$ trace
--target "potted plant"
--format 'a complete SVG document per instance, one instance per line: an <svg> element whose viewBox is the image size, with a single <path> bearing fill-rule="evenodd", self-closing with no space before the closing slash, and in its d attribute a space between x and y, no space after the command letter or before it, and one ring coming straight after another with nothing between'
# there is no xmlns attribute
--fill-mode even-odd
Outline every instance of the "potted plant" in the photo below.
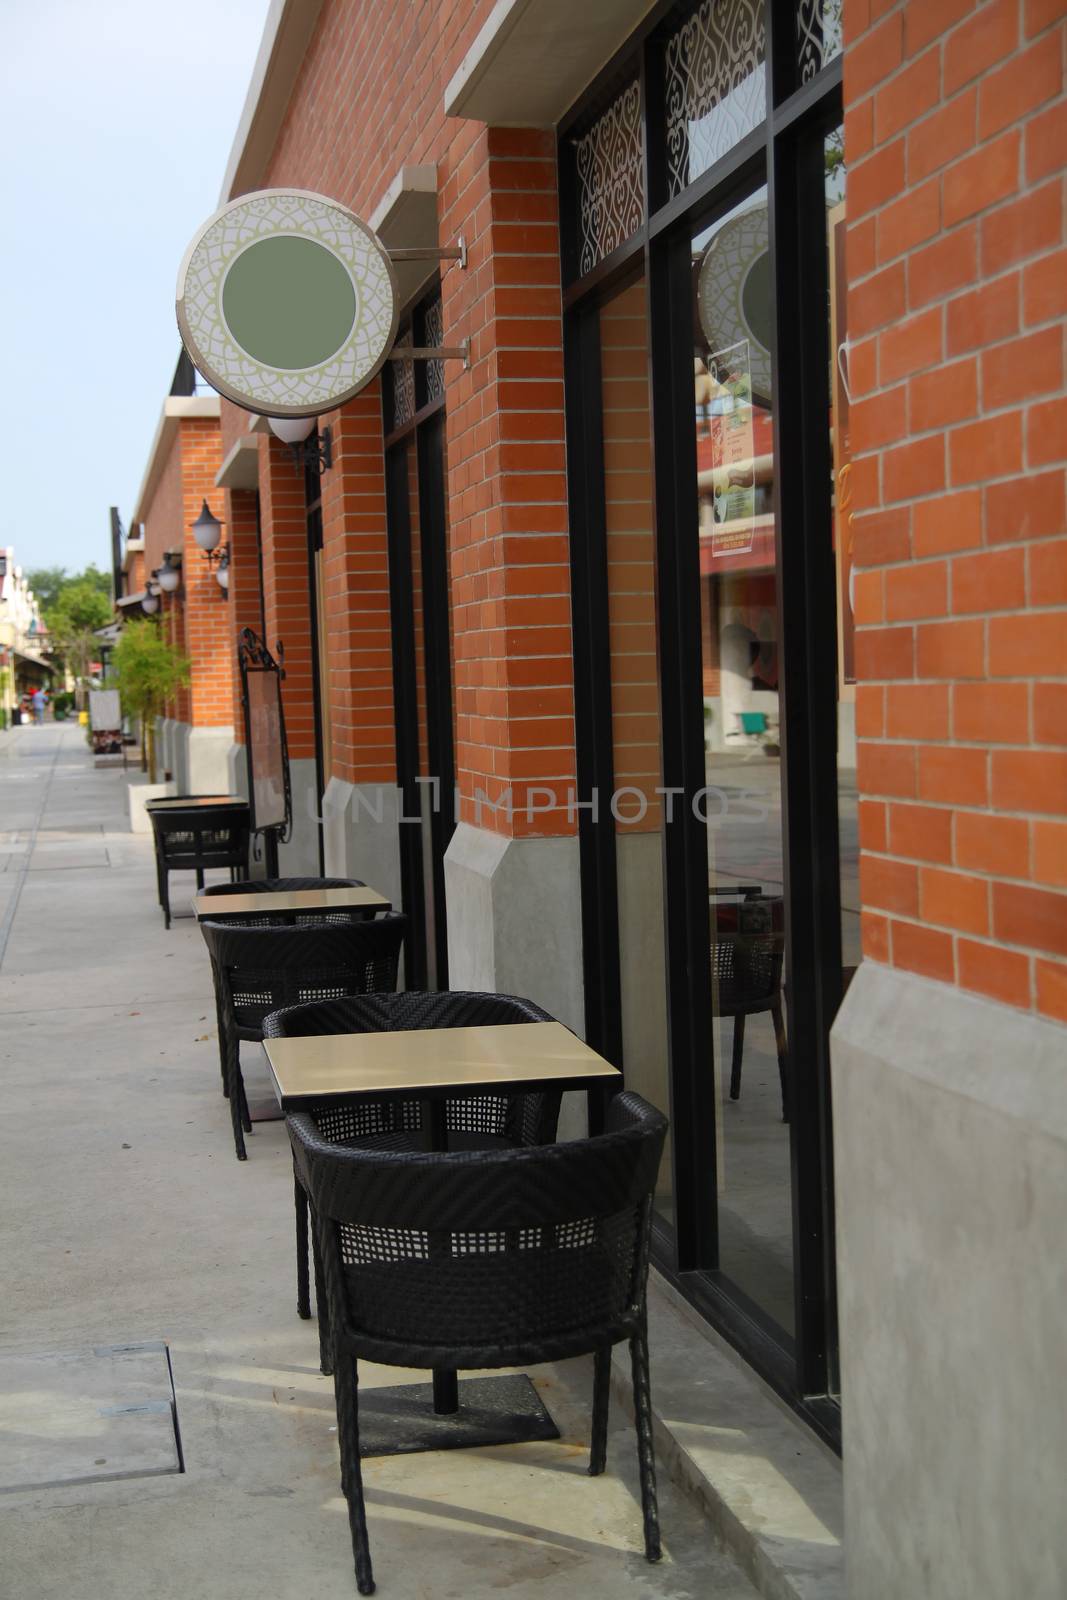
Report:
<svg viewBox="0 0 1067 1600"><path fill-rule="evenodd" d="M112 658L124 714L140 718L142 745L142 770L148 771L150 784L156 784L155 722L165 712L167 704L190 679L190 663L188 657L163 637L156 625L147 620L131 622L125 626Z"/></svg>

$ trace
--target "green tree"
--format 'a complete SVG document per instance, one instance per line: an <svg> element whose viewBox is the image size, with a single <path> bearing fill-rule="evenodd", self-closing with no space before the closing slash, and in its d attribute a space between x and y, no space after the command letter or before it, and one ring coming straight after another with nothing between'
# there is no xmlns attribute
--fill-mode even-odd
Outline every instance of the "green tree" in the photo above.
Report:
<svg viewBox="0 0 1067 1600"><path fill-rule="evenodd" d="M190 663L188 657L165 639L156 624L146 620L128 622L112 655L124 714L140 718L142 733L142 755L152 783L156 782L155 736L155 719L164 713L168 701L190 680Z"/></svg>
<svg viewBox="0 0 1067 1600"><path fill-rule="evenodd" d="M106 626L112 619L112 607L108 597L100 591L89 574L96 569L91 569L79 579L64 584L55 603L44 615L54 653L60 658L80 689L88 678L91 664L99 655L100 643L95 637L95 630Z"/></svg>
<svg viewBox="0 0 1067 1600"><path fill-rule="evenodd" d="M27 570L24 575L38 602L42 615L54 606L65 583L70 582L67 570L61 566L53 566Z"/></svg>

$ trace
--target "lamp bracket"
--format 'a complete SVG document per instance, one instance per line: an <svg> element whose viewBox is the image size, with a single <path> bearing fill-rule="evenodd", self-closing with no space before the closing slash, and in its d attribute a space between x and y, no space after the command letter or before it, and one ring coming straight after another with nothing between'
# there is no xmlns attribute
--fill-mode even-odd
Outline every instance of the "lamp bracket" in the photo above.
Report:
<svg viewBox="0 0 1067 1600"><path fill-rule="evenodd" d="M303 470L312 466L320 476L333 467L332 442L332 431L327 426L316 435L306 440L289 444L289 448L295 466Z"/></svg>

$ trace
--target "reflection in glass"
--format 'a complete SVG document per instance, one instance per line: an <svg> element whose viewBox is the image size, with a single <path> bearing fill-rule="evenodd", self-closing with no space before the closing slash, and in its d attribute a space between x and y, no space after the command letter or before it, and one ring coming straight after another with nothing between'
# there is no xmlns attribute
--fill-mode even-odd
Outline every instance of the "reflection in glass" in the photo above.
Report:
<svg viewBox="0 0 1067 1600"><path fill-rule="evenodd" d="M830 333L831 429L833 470L833 523L837 579L838 700L838 803L842 922L842 959L846 986L861 958L858 871L858 812L856 782L856 702L854 594L852 555L853 524L849 435L850 424L849 351L845 261L845 171L842 127L836 128L824 141L825 198L830 299L829 314Z"/></svg>
<svg viewBox="0 0 1067 1600"><path fill-rule="evenodd" d="M778 586L773 499L774 457L766 189L762 189L694 238L694 358L699 516L708 873L717 1112L719 1268L784 1329L793 1329L792 1206L788 1114L789 1073L784 983L785 925L780 743L780 666L778 640Z"/></svg>

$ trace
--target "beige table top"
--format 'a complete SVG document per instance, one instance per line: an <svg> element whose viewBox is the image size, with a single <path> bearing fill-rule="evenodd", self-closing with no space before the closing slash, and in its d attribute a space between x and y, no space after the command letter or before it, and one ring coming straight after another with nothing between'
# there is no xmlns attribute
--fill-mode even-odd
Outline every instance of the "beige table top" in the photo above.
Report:
<svg viewBox="0 0 1067 1600"><path fill-rule="evenodd" d="M264 1039L263 1044L280 1104L286 1111L322 1099L368 1094L428 1095L461 1089L608 1086L612 1081L621 1086L621 1073L557 1021L518 1024Z"/></svg>
<svg viewBox="0 0 1067 1600"><path fill-rule="evenodd" d="M355 887L238 893L223 895L198 895L191 901L196 918L216 920L228 917L320 911L363 909L386 911L391 909L391 902L370 886Z"/></svg>
<svg viewBox="0 0 1067 1600"><path fill-rule="evenodd" d="M189 809L208 807L218 808L228 806L248 806L248 801L240 796L221 795L217 796L195 796L187 799L168 797L146 801L146 808L150 810L166 809L170 808Z"/></svg>

